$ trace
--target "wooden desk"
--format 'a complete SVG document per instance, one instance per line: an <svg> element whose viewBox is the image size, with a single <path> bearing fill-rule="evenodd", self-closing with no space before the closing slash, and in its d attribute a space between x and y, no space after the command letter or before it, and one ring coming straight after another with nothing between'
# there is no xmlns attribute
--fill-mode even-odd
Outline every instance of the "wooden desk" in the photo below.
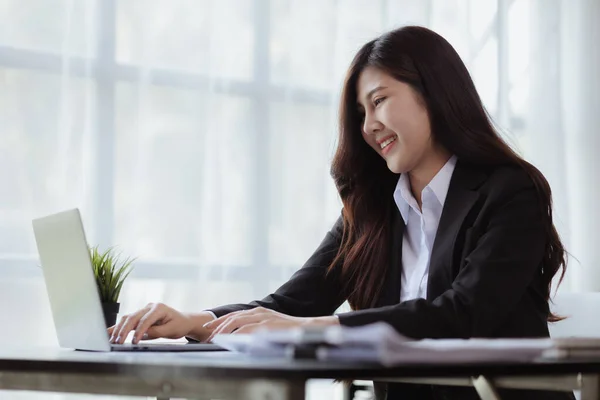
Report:
<svg viewBox="0 0 600 400"><path fill-rule="evenodd" d="M406 365L390 368L373 365L329 363L301 360L252 359L239 354L222 352L212 353L97 353L32 347L25 349L0 349L0 389L140 396L151 396L161 399L180 397L197 399L290 400L304 399L306 381L310 379L354 379L414 382L437 384L475 384L483 398L492 400L494 387L510 387L564 390L582 389L582 400L600 400L600 359L592 361L523 364L519 363L455 365Z"/></svg>

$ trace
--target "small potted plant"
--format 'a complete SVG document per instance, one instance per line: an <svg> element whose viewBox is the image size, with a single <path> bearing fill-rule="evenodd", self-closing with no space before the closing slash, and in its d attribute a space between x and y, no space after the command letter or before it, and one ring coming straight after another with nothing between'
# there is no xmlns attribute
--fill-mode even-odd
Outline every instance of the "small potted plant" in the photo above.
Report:
<svg viewBox="0 0 600 400"><path fill-rule="evenodd" d="M133 269L133 264L134 259L128 258L121 260L120 255L115 254L113 247L103 252L99 251L97 246L90 249L91 258L93 270L101 300L106 326L109 327L115 325L120 306L118 300L124 281Z"/></svg>

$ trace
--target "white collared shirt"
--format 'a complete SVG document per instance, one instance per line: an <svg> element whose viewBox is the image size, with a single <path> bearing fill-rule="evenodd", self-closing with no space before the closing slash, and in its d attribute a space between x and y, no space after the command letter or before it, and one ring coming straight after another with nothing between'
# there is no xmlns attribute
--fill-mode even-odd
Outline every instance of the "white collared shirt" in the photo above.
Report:
<svg viewBox="0 0 600 400"><path fill-rule="evenodd" d="M394 199L406 226L403 234L402 253L401 286L400 302L418 298L426 298L429 267L430 259L437 230L453 172L457 161L456 156L452 156L437 174L423 190L421 195L422 207L420 210L417 202L411 192L408 174L401 174L394 193Z"/></svg>

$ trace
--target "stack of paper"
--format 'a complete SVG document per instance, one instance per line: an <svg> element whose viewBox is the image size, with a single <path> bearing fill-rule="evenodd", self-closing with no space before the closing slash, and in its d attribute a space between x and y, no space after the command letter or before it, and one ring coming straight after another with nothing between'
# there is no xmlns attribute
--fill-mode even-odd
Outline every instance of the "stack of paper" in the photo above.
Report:
<svg viewBox="0 0 600 400"><path fill-rule="evenodd" d="M262 357L286 357L303 355L321 360L371 362L388 366L407 363L453 363L515 361L530 361L539 357L554 345L551 339L436 339L414 340L406 338L395 331L390 325L381 322L360 327L347 327L337 326L320 329L296 329L281 331L261 331L251 334L217 335L212 342L228 349Z"/></svg>

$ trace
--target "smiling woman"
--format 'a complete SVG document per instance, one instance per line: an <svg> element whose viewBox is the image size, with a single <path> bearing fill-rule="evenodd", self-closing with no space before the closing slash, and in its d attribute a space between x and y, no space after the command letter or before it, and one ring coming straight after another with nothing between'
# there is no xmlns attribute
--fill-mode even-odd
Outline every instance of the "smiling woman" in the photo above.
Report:
<svg viewBox="0 0 600 400"><path fill-rule="evenodd" d="M426 106L421 98L410 85L393 77L377 67L367 66L361 73L357 83L357 96L359 104L358 110L363 120L362 130L365 141L378 153L384 158L390 171L399 174L410 171L412 191L420 203L420 193L430 180L432 174L440 170L450 157L449 151L438 142L433 140Z"/></svg>
<svg viewBox="0 0 600 400"><path fill-rule="evenodd" d="M441 146L432 140L428 112L420 96L414 91L410 85L391 76L380 69L368 66L363 70L357 83L358 110L363 120L363 135L366 142L385 158L388 168L395 173L400 173L408 171L414 171L414 167L422 161L424 154L435 155L434 159L449 159L448 152Z"/></svg>
<svg viewBox="0 0 600 400"><path fill-rule="evenodd" d="M252 332L260 328L272 329L335 324L354 326L384 321L406 336L417 338L524 337L548 337L548 322L561 319L549 311L550 284L556 273L566 268L565 251L552 222L551 189L541 173L511 150L492 127L467 69L451 45L434 31L410 25L387 33L365 44L354 58L346 78L341 99L339 141L331 171L344 207L340 218L305 265L271 295L253 303L226 305L195 314L183 314L163 304L152 304L126 317L109 330L112 341L122 343L129 332L135 329L134 342L144 338L189 336L205 342L217 334ZM379 397L389 399L478 398L473 388L388 385L375 385ZM500 394L507 399L563 399L571 396L561 393L508 390ZM331 315L347 299L354 311Z"/></svg>

